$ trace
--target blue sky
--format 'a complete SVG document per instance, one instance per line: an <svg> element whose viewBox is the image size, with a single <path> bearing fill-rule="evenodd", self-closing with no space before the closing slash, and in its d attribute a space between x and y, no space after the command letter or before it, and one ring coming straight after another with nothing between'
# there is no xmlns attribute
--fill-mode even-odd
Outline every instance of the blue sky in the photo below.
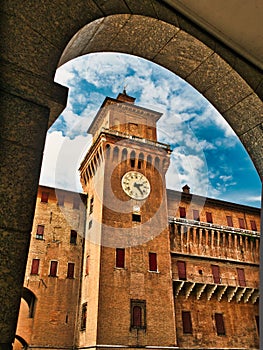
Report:
<svg viewBox="0 0 263 350"><path fill-rule="evenodd" d="M58 83L69 87L69 96L67 106L61 115L48 131L40 180L40 184L76 191L81 191L78 170L79 165L91 143L91 136L87 134L87 130L101 104L106 96L114 97L125 88L128 94L136 98L137 105L164 113L158 124L158 140L171 145L173 151L171 155L171 164L166 177L167 187L172 189L179 190L187 183L190 187L192 193L248 205L260 207L261 182L258 175L247 153L232 129L212 105L200 94L186 82L166 69L146 60L133 56L116 53L100 53L86 55L69 62L58 69L55 79Z"/></svg>

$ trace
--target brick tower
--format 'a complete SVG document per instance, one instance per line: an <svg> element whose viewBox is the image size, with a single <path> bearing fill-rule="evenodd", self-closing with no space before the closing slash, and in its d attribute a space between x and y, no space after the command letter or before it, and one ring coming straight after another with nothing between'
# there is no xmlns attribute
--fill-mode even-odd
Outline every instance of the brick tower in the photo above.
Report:
<svg viewBox="0 0 263 350"><path fill-rule="evenodd" d="M135 98L128 96L124 90L116 99L106 98L88 131L93 135L93 143L80 167L81 180L84 192L88 195L86 236L84 254L84 271L82 281L78 343L79 348L90 347L102 348L107 347L118 348L143 346L158 348L176 347L175 323L171 274L170 242L169 238L165 174L169 164L170 147L157 141L156 123L161 116L160 113L134 105Z"/></svg>

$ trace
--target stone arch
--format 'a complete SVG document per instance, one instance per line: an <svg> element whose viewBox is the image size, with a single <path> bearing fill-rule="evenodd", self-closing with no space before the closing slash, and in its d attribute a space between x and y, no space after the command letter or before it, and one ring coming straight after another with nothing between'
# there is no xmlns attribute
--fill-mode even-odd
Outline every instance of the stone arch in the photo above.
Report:
<svg viewBox="0 0 263 350"><path fill-rule="evenodd" d="M34 317L34 313L37 299L34 293L29 289L25 287L23 287L22 293L21 297L25 300L29 308L29 318L33 318Z"/></svg>
<svg viewBox="0 0 263 350"><path fill-rule="evenodd" d="M15 335L15 339L20 342L20 343L23 347L23 350L24 350L28 349L28 345L29 345L21 336L17 335Z"/></svg>

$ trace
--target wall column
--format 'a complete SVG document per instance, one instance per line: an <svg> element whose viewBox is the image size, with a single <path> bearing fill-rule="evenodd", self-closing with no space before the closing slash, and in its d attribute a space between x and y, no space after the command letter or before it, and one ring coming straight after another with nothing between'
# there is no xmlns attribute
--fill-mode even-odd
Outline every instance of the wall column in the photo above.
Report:
<svg viewBox="0 0 263 350"><path fill-rule="evenodd" d="M28 251L30 240L30 236L34 213L35 204L45 139L49 121L52 101L58 108L59 102L47 100L46 96L40 96L36 91L35 95L40 97L33 100L26 90L19 89L17 80L13 86L8 86L2 80L0 95L1 100L0 111L0 229L0 303L1 307L0 320L0 348L4 350L12 349L16 328ZM61 104L57 110L61 111L65 105L67 93L65 88L61 86ZM12 70L7 70L5 74L13 74ZM8 84L13 80L9 79ZM15 76L14 80L19 78Z"/></svg>

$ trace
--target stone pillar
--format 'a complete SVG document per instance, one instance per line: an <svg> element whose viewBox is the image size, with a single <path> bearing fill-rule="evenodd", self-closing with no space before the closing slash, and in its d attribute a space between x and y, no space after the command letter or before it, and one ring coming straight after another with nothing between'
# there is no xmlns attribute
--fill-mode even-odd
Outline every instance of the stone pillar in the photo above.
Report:
<svg viewBox="0 0 263 350"><path fill-rule="evenodd" d="M0 128L0 229L0 302L1 307L0 318L0 350L11 349L15 334L25 270L30 239L31 228L33 220L36 197L41 166L44 144L49 121L52 102L58 107L58 101L43 101L47 97L42 95L43 102L29 94L27 99L25 89L20 91L17 85L10 88L10 79L7 84L1 81ZM61 86L62 97L59 112L66 101L67 90ZM39 93L36 88L35 95ZM13 73L9 69L8 73Z"/></svg>

